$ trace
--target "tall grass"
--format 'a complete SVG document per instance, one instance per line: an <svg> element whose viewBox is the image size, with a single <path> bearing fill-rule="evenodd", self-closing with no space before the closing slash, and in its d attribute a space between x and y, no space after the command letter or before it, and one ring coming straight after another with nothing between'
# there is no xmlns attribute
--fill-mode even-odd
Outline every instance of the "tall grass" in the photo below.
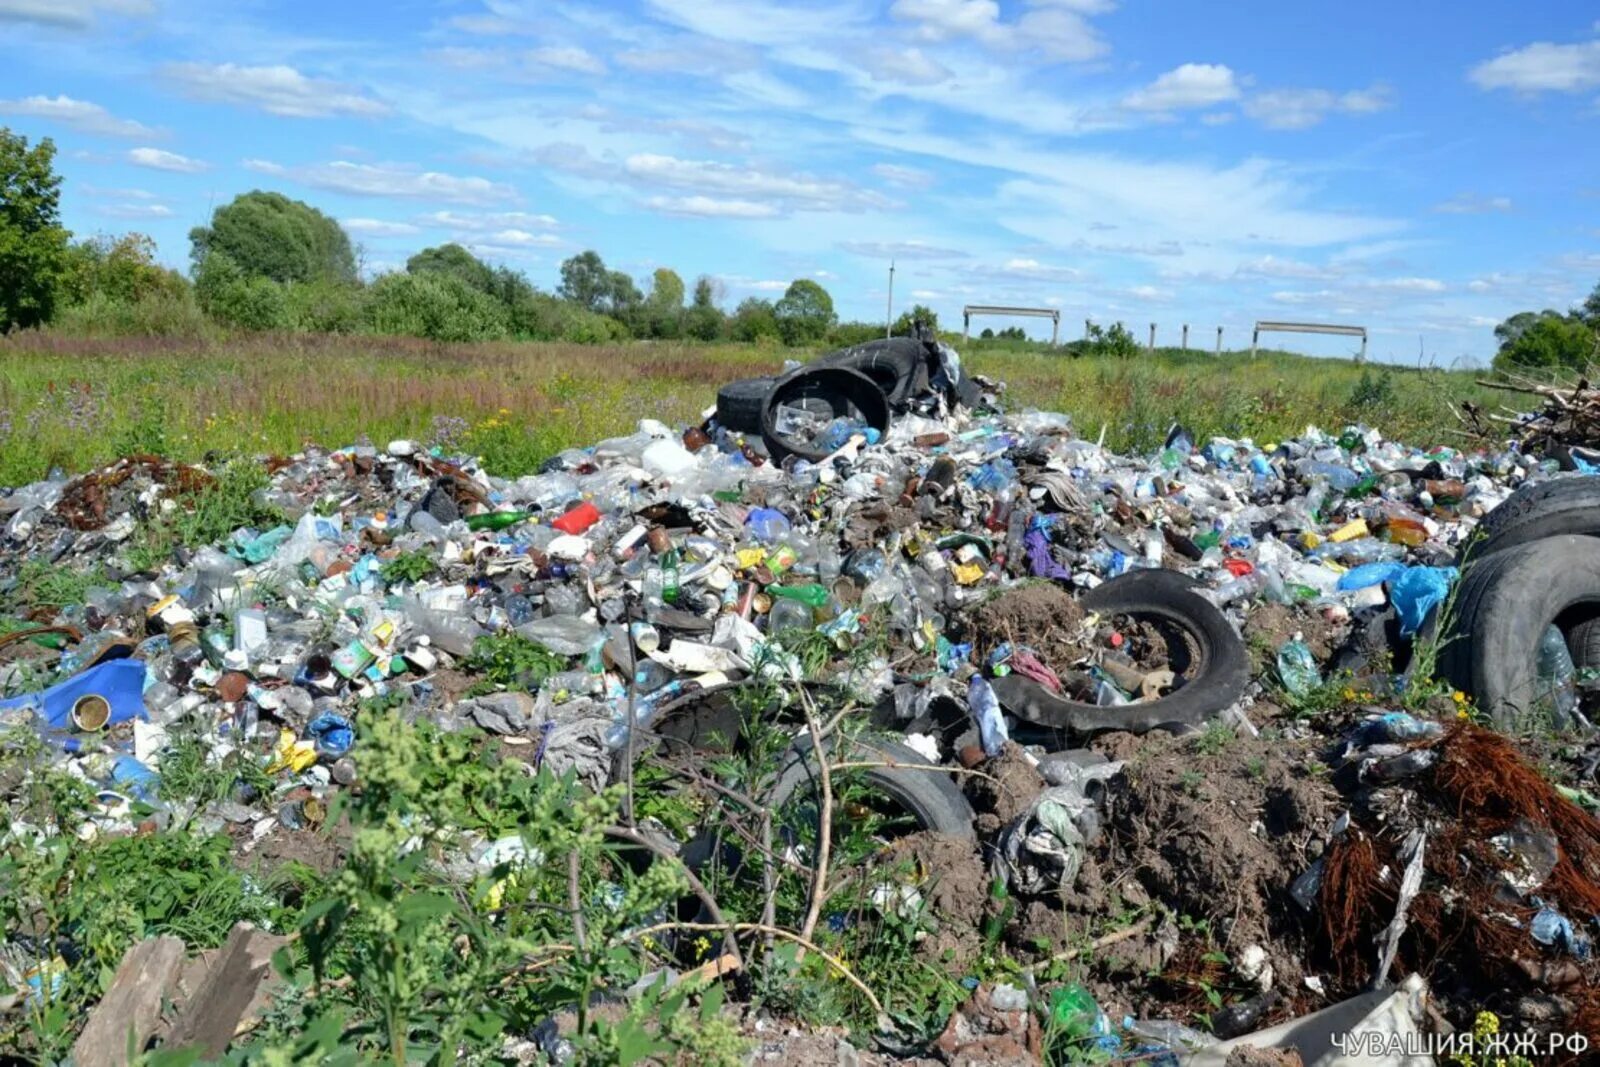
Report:
<svg viewBox="0 0 1600 1067"><path fill-rule="evenodd" d="M515 474L559 450L627 431L646 415L671 423L696 421L725 380L776 371L786 357L809 358L810 352L749 345L512 343L442 344L419 339L295 334L110 336L55 330L0 337L0 485L17 485L43 477L49 469L84 470L140 446L191 461L213 453L289 454L312 442L332 446L405 437L427 443L437 438L476 448L500 471ZM1161 350L1125 360L1064 356L988 344L968 351L967 368L1009 383L1009 404L1066 411L1088 437L1105 429L1109 446L1137 450L1157 446L1172 421L1182 421L1199 437L1217 433L1268 440L1299 433L1309 422L1334 427L1358 420L1416 444L1438 444L1455 425L1445 399L1487 399L1468 373L1365 369L1346 362L1272 353L1256 357Z"/></svg>

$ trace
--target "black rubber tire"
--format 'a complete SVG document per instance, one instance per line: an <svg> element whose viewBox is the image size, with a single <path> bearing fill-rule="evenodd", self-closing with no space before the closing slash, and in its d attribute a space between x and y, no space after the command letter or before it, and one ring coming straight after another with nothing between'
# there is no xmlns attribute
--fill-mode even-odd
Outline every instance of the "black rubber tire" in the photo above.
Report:
<svg viewBox="0 0 1600 1067"><path fill-rule="evenodd" d="M808 397L827 400L838 414L845 404L856 409L866 424L886 434L889 428L891 413L887 398L877 383L862 373L843 367L821 367L807 366L799 369L779 379L766 396L762 409L761 432L769 454L775 463L792 456L815 462L825 459L829 451L779 436L776 431L778 410L786 401Z"/></svg>
<svg viewBox="0 0 1600 1067"><path fill-rule="evenodd" d="M830 742L830 754L834 762L894 762L913 766L864 768L858 772L866 782L905 809L923 829L945 835L974 838L974 809L947 772L927 769L928 759L901 742L880 738L860 737ZM777 809L802 789L820 789L810 738L805 735L790 749L767 800L771 810Z"/></svg>
<svg viewBox="0 0 1600 1067"><path fill-rule="evenodd" d="M1503 729L1517 728L1534 709L1538 699L1536 655L1539 641L1549 624L1560 625L1571 649L1575 638L1587 644L1590 630L1584 625L1600 617L1600 540L1568 533L1501 550L1478 560L1463 572L1437 665L1438 674L1473 697L1477 707ZM1582 646L1574 651L1574 661L1589 654Z"/></svg>
<svg viewBox="0 0 1600 1067"><path fill-rule="evenodd" d="M1600 537L1600 476L1587 475L1552 479L1520 488L1487 515L1477 527L1474 538L1461 551L1462 564L1482 559L1496 552L1551 536L1574 534Z"/></svg>
<svg viewBox="0 0 1600 1067"><path fill-rule="evenodd" d="M1003 707L1023 720L1075 735L1118 729L1138 733L1173 726L1199 727L1241 698L1250 682L1250 664L1244 644L1220 610L1194 590L1192 580L1176 571L1152 569L1134 571L1101 584L1079 599L1083 608L1103 615L1126 614L1163 619L1181 627L1198 648L1197 674L1179 689L1160 699L1120 706L1098 706L1057 696L1036 682L1014 673L993 681L993 688Z"/></svg>
<svg viewBox="0 0 1600 1067"><path fill-rule="evenodd" d="M852 369L869 377L881 388L893 408L900 409L906 406L914 396L928 388L930 378L928 348L921 340L910 337L893 337L870 341L818 357L810 366L834 366Z"/></svg>
<svg viewBox="0 0 1600 1067"><path fill-rule="evenodd" d="M731 430L747 433L760 433L763 407L767 396L777 379L772 376L736 380L728 383L718 389L716 409L716 422Z"/></svg>

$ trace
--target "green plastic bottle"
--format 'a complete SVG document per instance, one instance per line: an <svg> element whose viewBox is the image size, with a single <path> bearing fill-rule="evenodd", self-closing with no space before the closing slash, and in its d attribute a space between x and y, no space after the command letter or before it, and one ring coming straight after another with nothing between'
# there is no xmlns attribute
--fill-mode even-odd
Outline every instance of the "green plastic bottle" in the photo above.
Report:
<svg viewBox="0 0 1600 1067"><path fill-rule="evenodd" d="M489 530L494 531L502 530L525 521L532 517L532 513L524 511L494 511L468 517L466 521L468 528L473 531Z"/></svg>
<svg viewBox="0 0 1600 1067"><path fill-rule="evenodd" d="M770 596L798 601L805 604L814 610L822 608L828 601L830 594L826 587L817 583L808 583L793 585L768 585L765 590Z"/></svg>
<svg viewBox="0 0 1600 1067"><path fill-rule="evenodd" d="M1100 1015L1100 1008L1088 990L1080 984L1073 983L1052 992L1051 1007L1053 1022L1070 1041L1082 1041L1095 1033Z"/></svg>

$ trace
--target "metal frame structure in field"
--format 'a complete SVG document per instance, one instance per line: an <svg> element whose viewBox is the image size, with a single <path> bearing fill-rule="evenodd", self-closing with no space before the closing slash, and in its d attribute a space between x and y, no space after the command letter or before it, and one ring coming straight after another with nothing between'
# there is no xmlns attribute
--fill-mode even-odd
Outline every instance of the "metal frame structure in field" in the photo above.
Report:
<svg viewBox="0 0 1600 1067"><path fill-rule="evenodd" d="M1301 323L1274 321L1256 321L1252 338L1251 355L1256 355L1260 334L1264 332L1295 332L1334 335L1355 336L1361 338L1361 348L1356 358L1357 362L1365 362L1368 336L1366 327L1330 324Z"/></svg>
<svg viewBox="0 0 1600 1067"><path fill-rule="evenodd" d="M980 305L968 305L963 308L963 339L969 336L971 317L975 315L986 315L1004 317L1031 317L1050 318L1052 322L1052 347L1058 343L1060 313L1059 309Z"/></svg>

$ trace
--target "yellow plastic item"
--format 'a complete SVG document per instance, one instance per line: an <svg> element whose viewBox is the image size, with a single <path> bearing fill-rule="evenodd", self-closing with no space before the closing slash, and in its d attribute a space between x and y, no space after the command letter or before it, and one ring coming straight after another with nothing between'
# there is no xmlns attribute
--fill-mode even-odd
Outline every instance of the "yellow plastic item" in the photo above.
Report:
<svg viewBox="0 0 1600 1067"><path fill-rule="evenodd" d="M766 549L758 547L739 549L736 554L737 569L744 570L759 566L766 558Z"/></svg>
<svg viewBox="0 0 1600 1067"><path fill-rule="evenodd" d="M951 566L951 571L958 584L965 586L974 584L981 579L984 573L984 569L979 563L956 563Z"/></svg>
<svg viewBox="0 0 1600 1067"><path fill-rule="evenodd" d="M273 758L266 768L269 774L274 774L285 769L290 769L297 773L305 770L316 762L317 756L314 744L310 741L298 740L296 734L291 730L281 730L276 745Z"/></svg>
<svg viewBox="0 0 1600 1067"><path fill-rule="evenodd" d="M1357 519L1341 527L1329 535L1328 540L1335 542L1346 542L1369 535L1369 529L1364 519Z"/></svg>
<svg viewBox="0 0 1600 1067"><path fill-rule="evenodd" d="M1314 532L1310 531L1304 531L1300 536L1299 541L1302 547L1309 550L1314 548L1322 543L1322 538Z"/></svg>

